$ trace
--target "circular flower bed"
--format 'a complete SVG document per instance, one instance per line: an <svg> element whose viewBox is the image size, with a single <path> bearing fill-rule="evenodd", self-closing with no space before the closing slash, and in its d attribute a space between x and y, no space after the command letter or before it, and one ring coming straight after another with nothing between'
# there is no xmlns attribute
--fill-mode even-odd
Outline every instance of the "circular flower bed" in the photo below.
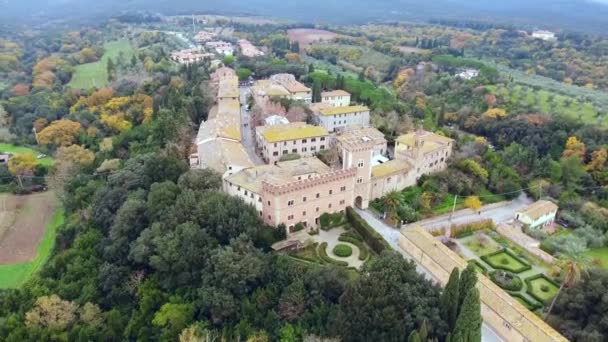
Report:
<svg viewBox="0 0 608 342"><path fill-rule="evenodd" d="M518 291L522 289L523 285L521 278L514 274L510 272L499 270L490 273L490 277L492 281L502 288L506 290L513 291Z"/></svg>
<svg viewBox="0 0 608 342"><path fill-rule="evenodd" d="M336 256L341 257L348 257L352 255L352 249L350 246L343 244L339 244L334 247L333 252Z"/></svg>

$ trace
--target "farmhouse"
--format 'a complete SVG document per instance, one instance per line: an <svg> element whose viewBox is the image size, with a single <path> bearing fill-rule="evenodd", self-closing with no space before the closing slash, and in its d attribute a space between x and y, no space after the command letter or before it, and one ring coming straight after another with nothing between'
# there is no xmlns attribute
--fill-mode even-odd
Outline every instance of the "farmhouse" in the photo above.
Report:
<svg viewBox="0 0 608 342"><path fill-rule="evenodd" d="M213 41L205 43L205 47L214 50L217 54L226 56L229 55L233 55L234 51L233 45L231 43L222 41Z"/></svg>
<svg viewBox="0 0 608 342"><path fill-rule="evenodd" d="M322 126L330 132L334 132L342 130L347 127L355 125L358 126L369 126L370 120L370 112L368 107L364 106L342 106L340 107L323 108L314 113L315 120L318 125Z"/></svg>
<svg viewBox="0 0 608 342"><path fill-rule="evenodd" d="M194 40L200 43L209 41L213 40L217 36L215 33L204 31L200 31L194 36Z"/></svg>
<svg viewBox="0 0 608 342"><path fill-rule="evenodd" d="M557 205L550 201L544 200L539 200L515 214L515 220L524 226L533 229L540 229L552 226L554 222L558 209Z"/></svg>
<svg viewBox="0 0 608 342"><path fill-rule="evenodd" d="M329 143L329 133L322 127L309 125L302 122L293 122L295 123L282 124L270 126L261 126L256 128L256 142L262 154L264 160L268 163L277 163L283 156L292 155L298 155L302 157L312 156L316 153L327 148Z"/></svg>
<svg viewBox="0 0 608 342"><path fill-rule="evenodd" d="M312 90L296 80L294 75L288 74L275 74L269 78L274 82L284 87L289 93L291 99L296 100L300 100L308 103L312 103Z"/></svg>
<svg viewBox="0 0 608 342"><path fill-rule="evenodd" d="M242 55L251 58L264 55L265 54L252 44L252 43L245 39L240 39L238 42L239 47Z"/></svg>
<svg viewBox="0 0 608 342"><path fill-rule="evenodd" d="M191 49L187 49L174 52L171 54L171 58L174 62L187 65L201 62L207 59L211 59L213 56L213 54L207 53L201 48L195 48Z"/></svg>
<svg viewBox="0 0 608 342"><path fill-rule="evenodd" d="M265 80L258 80L251 88L251 93L257 105L263 108L267 107L272 99L286 98L297 101L303 101L310 104L312 100L312 90L296 80L294 75L286 74L276 74Z"/></svg>
<svg viewBox="0 0 608 342"><path fill-rule="evenodd" d="M536 30L538 31L533 31L531 36L534 38L535 38L547 41L553 41L557 40L557 37L556 37L554 32L543 30Z"/></svg>
<svg viewBox="0 0 608 342"><path fill-rule="evenodd" d="M345 107L350 105L351 98L351 94L343 90L335 90L333 91L322 92L321 97L322 103L326 103L333 107Z"/></svg>

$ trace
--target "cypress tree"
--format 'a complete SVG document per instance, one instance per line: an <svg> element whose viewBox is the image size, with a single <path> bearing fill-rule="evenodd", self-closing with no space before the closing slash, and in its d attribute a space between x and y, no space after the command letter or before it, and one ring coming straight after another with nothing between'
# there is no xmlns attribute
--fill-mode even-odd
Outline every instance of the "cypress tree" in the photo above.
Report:
<svg viewBox="0 0 608 342"><path fill-rule="evenodd" d="M460 295L460 273L458 268L454 268L450 275L449 280L442 294L441 299L441 311L443 319L447 322L451 330L454 328L458 314Z"/></svg>
<svg viewBox="0 0 608 342"><path fill-rule="evenodd" d="M313 83L312 96L312 102L315 103L321 102L321 83L317 80Z"/></svg>
<svg viewBox="0 0 608 342"><path fill-rule="evenodd" d="M470 290L474 288L477 282L477 274L473 264L469 263L465 270L462 273L460 279L459 303L459 307L462 307L462 303L463 303Z"/></svg>
<svg viewBox="0 0 608 342"><path fill-rule="evenodd" d="M411 332L408 338L408 342L422 342L422 341L420 337L418 332L414 330L414 331Z"/></svg>
<svg viewBox="0 0 608 342"><path fill-rule="evenodd" d="M310 63L309 68L309 73L313 73L315 70L313 63Z"/></svg>
<svg viewBox="0 0 608 342"><path fill-rule="evenodd" d="M451 342L457 342L457 338L461 338L462 342L481 342L481 335L482 319L480 311L480 303L479 292L476 288L472 288L468 293L463 303L454 328L451 340Z"/></svg>
<svg viewBox="0 0 608 342"><path fill-rule="evenodd" d="M420 328L418 332L421 340L423 342L427 341L428 337L428 324L426 318L422 323Z"/></svg>

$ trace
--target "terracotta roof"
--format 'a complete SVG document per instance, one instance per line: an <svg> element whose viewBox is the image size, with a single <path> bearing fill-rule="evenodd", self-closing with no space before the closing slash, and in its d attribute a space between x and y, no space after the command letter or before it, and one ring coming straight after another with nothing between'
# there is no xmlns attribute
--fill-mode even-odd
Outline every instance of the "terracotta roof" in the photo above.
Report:
<svg viewBox="0 0 608 342"><path fill-rule="evenodd" d="M455 140L441 135L426 131L419 132L414 132L399 136L396 140L398 144L395 150L399 152L407 148L399 145L405 145L410 148L415 146L416 136L418 134L420 135L420 139L424 142L422 148L423 153L429 153L443 148L450 143L451 143Z"/></svg>
<svg viewBox="0 0 608 342"><path fill-rule="evenodd" d="M480 298L482 303L499 314L504 321L530 341L568 341L565 338L535 314L530 311L490 280L483 275L478 273L478 287L480 294ZM446 280L454 268L457 267L462 270L467 266L467 262L420 227L415 228L401 229L401 235L426 253L427 256L439 267L444 271Z"/></svg>
<svg viewBox="0 0 608 342"><path fill-rule="evenodd" d="M346 130L336 136L337 141L343 144L347 144L356 143L361 141L365 139L369 139L375 144L386 144L386 140L383 133L375 128L371 127L356 127L351 126L351 127L346 128Z"/></svg>
<svg viewBox="0 0 608 342"><path fill-rule="evenodd" d="M218 99L225 98L239 98L238 78L235 76L229 76L228 77L224 77L219 80Z"/></svg>
<svg viewBox="0 0 608 342"><path fill-rule="evenodd" d="M205 142L198 145L198 155L202 166L210 168L222 174L228 171L228 166L236 166L244 168L250 168L255 166L249 156L240 143L223 139L214 139Z"/></svg>
<svg viewBox="0 0 608 342"><path fill-rule="evenodd" d="M269 143L318 137L323 136L327 136L328 132L324 127L309 125L303 122L295 122L293 123L270 126L262 126L257 128L257 130L264 138Z"/></svg>
<svg viewBox="0 0 608 342"><path fill-rule="evenodd" d="M554 213L558 210L558 206L550 201L544 200L540 200L527 207L520 211L519 212L520 214L525 215L535 221L541 217L549 214Z"/></svg>
<svg viewBox="0 0 608 342"><path fill-rule="evenodd" d="M403 160L390 160L390 161L383 163L372 168L372 177L376 178L380 178L399 173L407 172L411 170L412 166L407 162Z"/></svg>
<svg viewBox="0 0 608 342"><path fill-rule="evenodd" d="M322 109L319 112L320 114L325 115L331 115L348 114L358 112L364 112L369 111L369 108L365 106L346 106L344 107L337 107Z"/></svg>
<svg viewBox="0 0 608 342"><path fill-rule="evenodd" d="M288 91L292 93L305 92L311 92L311 89L307 87L301 83L297 81L291 81L293 82L288 82L282 85L288 90Z"/></svg>
<svg viewBox="0 0 608 342"><path fill-rule="evenodd" d="M332 90L334 91L330 91L322 92L322 97L329 97L346 96L351 96L351 94L343 90Z"/></svg>

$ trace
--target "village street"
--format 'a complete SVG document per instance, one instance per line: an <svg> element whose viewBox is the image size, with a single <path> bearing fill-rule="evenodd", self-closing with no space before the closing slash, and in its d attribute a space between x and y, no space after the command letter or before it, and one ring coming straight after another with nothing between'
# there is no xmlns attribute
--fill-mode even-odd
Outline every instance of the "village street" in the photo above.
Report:
<svg viewBox="0 0 608 342"><path fill-rule="evenodd" d="M247 99L251 91L249 87L245 86L239 87L241 110L241 120L242 140L241 142L244 148L251 159L256 165L263 165L264 163L260 156L256 153L254 136L255 132L253 127L251 127L250 120L250 113L247 107Z"/></svg>

